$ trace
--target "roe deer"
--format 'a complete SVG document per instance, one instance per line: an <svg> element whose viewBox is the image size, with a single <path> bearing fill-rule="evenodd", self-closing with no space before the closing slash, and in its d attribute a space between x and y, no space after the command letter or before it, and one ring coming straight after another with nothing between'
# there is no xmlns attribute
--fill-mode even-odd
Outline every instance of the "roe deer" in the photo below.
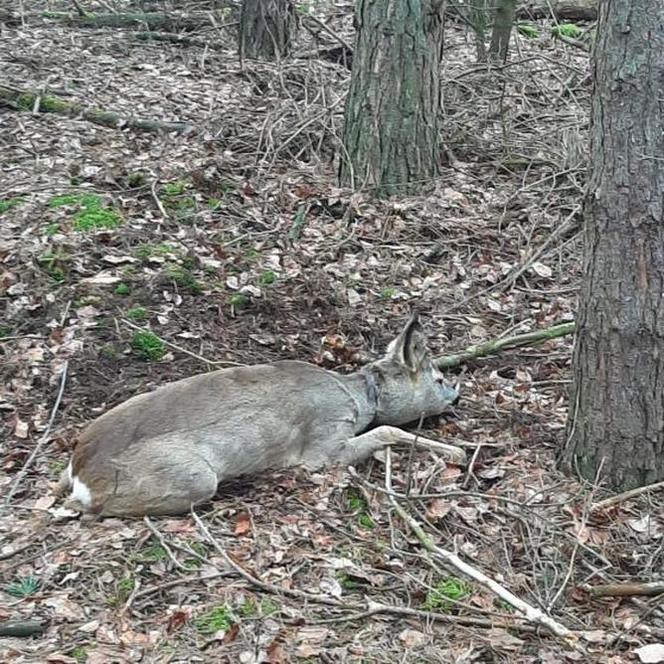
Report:
<svg viewBox="0 0 664 664"><path fill-rule="evenodd" d="M448 386L430 359L416 316L412 316L401 333L391 342L384 357L347 376L300 361L279 361L274 363L224 369L183 379L129 399L96 419L80 434L71 460L60 481L59 494L71 489L70 507L99 515L132 516L185 513L195 504L212 499L220 481L273 468L301 465L313 470L328 464L355 464L386 445L413 443L438 451L457 462L463 462L466 454L457 447L415 436L392 426L439 414L459 398L456 389Z"/></svg>

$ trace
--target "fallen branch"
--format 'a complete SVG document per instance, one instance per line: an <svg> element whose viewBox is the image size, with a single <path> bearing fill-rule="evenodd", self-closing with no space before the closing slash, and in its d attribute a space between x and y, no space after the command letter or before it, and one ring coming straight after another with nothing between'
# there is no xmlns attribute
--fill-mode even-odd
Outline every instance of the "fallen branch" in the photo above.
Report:
<svg viewBox="0 0 664 664"><path fill-rule="evenodd" d="M45 629L45 622L38 620L11 620L0 623L0 637L27 637L43 633Z"/></svg>
<svg viewBox="0 0 664 664"><path fill-rule="evenodd" d="M456 554L436 546L424 531L419 522L406 511L392 495L391 468L391 449L386 448L385 453L386 457L385 468L386 477L385 482L390 503L417 538L428 553L455 568L465 575L489 589L493 593L519 611L528 622L543 626L557 636L561 637L571 646L577 647L578 635L537 608L525 602L503 586L474 567L464 561Z"/></svg>
<svg viewBox="0 0 664 664"><path fill-rule="evenodd" d="M633 596L654 596L664 594L664 582L645 582L643 583L636 582L632 583L621 583L596 585L584 584L581 588L588 592L594 597L610 597Z"/></svg>
<svg viewBox="0 0 664 664"><path fill-rule="evenodd" d="M438 368L443 369L458 366L469 360L478 358L497 353L506 349L532 345L574 333L575 329L575 322L569 322L523 334L497 339L470 347L460 353L443 356L436 359L435 363Z"/></svg>
<svg viewBox="0 0 664 664"><path fill-rule="evenodd" d="M64 12L47 12L43 14L44 18L58 20L72 27L91 28L102 28L145 29L171 32L186 31L190 32L198 30L204 27L211 27L215 25L217 20L222 21L228 18L228 12L220 11L216 12L193 12L186 15L178 15L170 13L151 12L87 14L83 16Z"/></svg>
<svg viewBox="0 0 664 664"><path fill-rule="evenodd" d="M533 20L553 18L560 21L593 21L597 19L597 0L575 0L571 1L557 0L541 0L538 2L525 2L516 12L516 18L521 19L529 19Z"/></svg>
<svg viewBox="0 0 664 664"><path fill-rule="evenodd" d="M662 481L641 487L635 488L610 497L593 504L590 508L591 513L602 510L641 495L646 492L664 489L664 481Z"/></svg>
<svg viewBox="0 0 664 664"><path fill-rule="evenodd" d="M24 91L0 85L0 106L4 105L17 110L29 111L33 113L54 113L76 118L80 118L99 125L115 129L128 128L139 131L152 132L180 132L192 129L191 125L184 123L172 123L153 120L142 120L130 117L126 117L112 112L95 109L86 109L77 104L64 101L60 98L31 91Z"/></svg>
<svg viewBox="0 0 664 664"><path fill-rule="evenodd" d="M5 499L5 505L9 505L13 496L46 441L50 437L50 432L61 402L67 377L68 363L67 359L63 365L62 371L60 377L60 384L58 394L45 430L35 446L32 452L18 474Z"/></svg>

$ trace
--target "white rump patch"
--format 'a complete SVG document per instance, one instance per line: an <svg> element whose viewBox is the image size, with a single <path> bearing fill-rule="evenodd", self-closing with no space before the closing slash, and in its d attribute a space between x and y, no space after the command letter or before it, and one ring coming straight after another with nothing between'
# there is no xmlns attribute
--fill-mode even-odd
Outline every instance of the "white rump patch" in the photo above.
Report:
<svg viewBox="0 0 664 664"><path fill-rule="evenodd" d="M77 501L86 508L91 506L91 493L88 487L78 478L74 476L72 479L72 489L70 499Z"/></svg>

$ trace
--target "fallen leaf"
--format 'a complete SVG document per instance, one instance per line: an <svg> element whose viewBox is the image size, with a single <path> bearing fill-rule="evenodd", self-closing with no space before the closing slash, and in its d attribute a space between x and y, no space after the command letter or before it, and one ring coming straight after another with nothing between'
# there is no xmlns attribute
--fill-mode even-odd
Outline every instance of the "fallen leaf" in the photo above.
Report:
<svg viewBox="0 0 664 664"><path fill-rule="evenodd" d="M655 643L642 646L634 650L635 653L643 664L659 664L664 662L664 644L660 643Z"/></svg>
<svg viewBox="0 0 664 664"><path fill-rule="evenodd" d="M18 438L24 439L28 437L29 425L26 421L20 420L17 416L14 431L14 435Z"/></svg>
<svg viewBox="0 0 664 664"><path fill-rule="evenodd" d="M246 512L241 512L238 516L236 522L234 533L237 536L241 536L251 532L252 528L249 514Z"/></svg>
<svg viewBox="0 0 664 664"><path fill-rule="evenodd" d="M406 648L420 647L427 644L430 640L429 636L419 631L411 629L404 629L399 635L400 640Z"/></svg>

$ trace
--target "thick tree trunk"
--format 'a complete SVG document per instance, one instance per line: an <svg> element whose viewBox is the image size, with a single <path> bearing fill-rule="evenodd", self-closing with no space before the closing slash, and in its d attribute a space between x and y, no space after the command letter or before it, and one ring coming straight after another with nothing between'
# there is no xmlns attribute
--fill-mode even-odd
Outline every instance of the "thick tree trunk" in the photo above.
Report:
<svg viewBox="0 0 664 664"><path fill-rule="evenodd" d="M296 28L296 24L294 8L290 0L243 0L241 9L239 27L239 46L241 58L262 58L272 60L278 59L287 55L290 49L292 36Z"/></svg>
<svg viewBox="0 0 664 664"><path fill-rule="evenodd" d="M515 12L516 0L498 0L495 13L494 22L489 50L489 58L494 61L502 63L506 61L509 48L509 43L513 25Z"/></svg>
<svg viewBox="0 0 664 664"><path fill-rule="evenodd" d="M664 108L661 97L664 86L664 4L659 0L613 0L600 2L594 61L595 88L592 111L591 150L591 174L585 206L585 232L584 281L580 296L567 441L562 454L563 466L593 481L597 475L615 489L624 490L664 479L664 184Z"/></svg>
<svg viewBox="0 0 664 664"><path fill-rule="evenodd" d="M356 33L351 83L346 102L343 135L343 148L340 158L340 181L357 189L370 188L379 195L403 194L421 191L426 182L437 176L439 151L438 118L440 107L439 63L442 44L442 20L444 5L443 0L358 0L355 13Z"/></svg>

